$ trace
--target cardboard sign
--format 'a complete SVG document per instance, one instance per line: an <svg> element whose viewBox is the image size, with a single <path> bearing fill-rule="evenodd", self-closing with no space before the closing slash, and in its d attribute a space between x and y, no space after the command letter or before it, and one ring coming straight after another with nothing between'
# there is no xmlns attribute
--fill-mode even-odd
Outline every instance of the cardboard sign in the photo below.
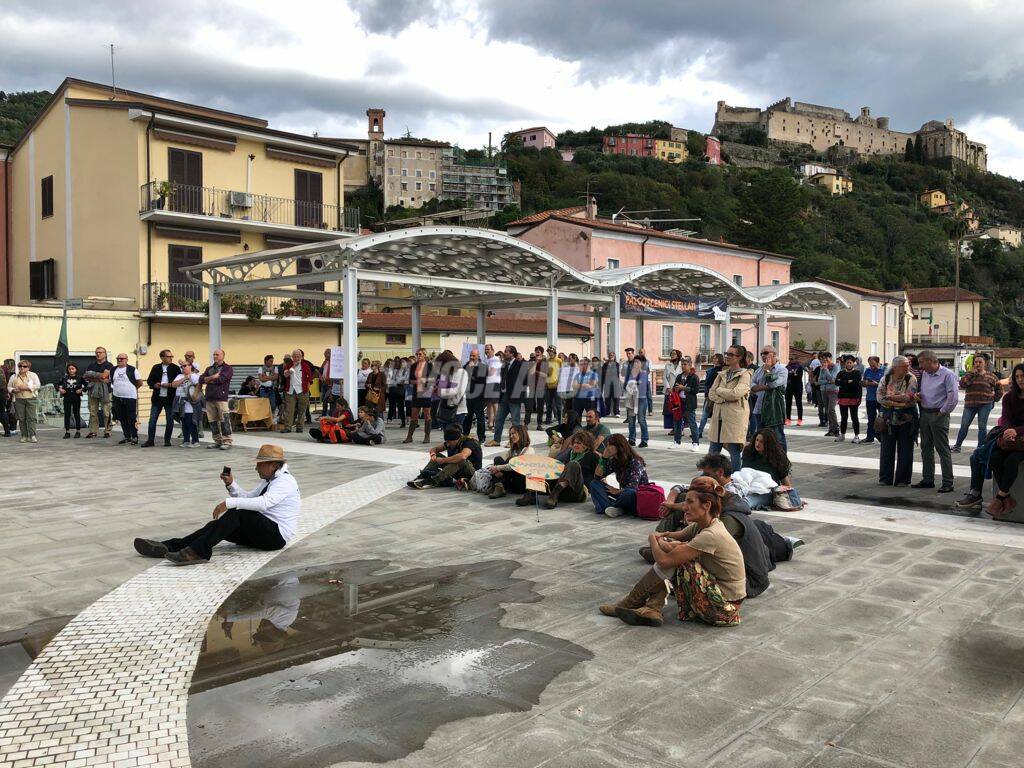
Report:
<svg viewBox="0 0 1024 768"><path fill-rule="evenodd" d="M526 490L544 493L547 492L546 484L544 478L540 477L530 476L526 478L525 485Z"/></svg>
<svg viewBox="0 0 1024 768"><path fill-rule="evenodd" d="M343 380L345 376L345 364L346 360L343 346L332 346L330 349L330 370L329 377L334 380Z"/></svg>
<svg viewBox="0 0 1024 768"><path fill-rule="evenodd" d="M564 470L564 464L549 456L528 454L511 458L508 463L514 471L526 477L528 482L531 478L542 480L553 480L559 478Z"/></svg>

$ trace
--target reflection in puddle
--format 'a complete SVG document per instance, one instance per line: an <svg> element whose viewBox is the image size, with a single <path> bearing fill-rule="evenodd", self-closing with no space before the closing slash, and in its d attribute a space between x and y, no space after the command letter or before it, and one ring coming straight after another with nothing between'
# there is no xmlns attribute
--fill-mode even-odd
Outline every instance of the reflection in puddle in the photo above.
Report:
<svg viewBox="0 0 1024 768"><path fill-rule="evenodd" d="M256 766L325 766L344 761L390 761L421 748L434 729L447 722L494 713L529 710L552 679L592 655L573 643L538 633L501 627L502 604L538 601L531 582L510 578L518 563L502 561L384 573L382 561L362 561L326 568L310 569L247 582L227 600L209 626L193 680L188 708L189 740L193 764L202 768Z"/></svg>

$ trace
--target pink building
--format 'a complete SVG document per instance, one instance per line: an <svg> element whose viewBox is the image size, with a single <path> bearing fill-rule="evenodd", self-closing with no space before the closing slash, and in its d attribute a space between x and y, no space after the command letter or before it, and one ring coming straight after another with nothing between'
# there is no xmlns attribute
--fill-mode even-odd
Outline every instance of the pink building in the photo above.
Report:
<svg viewBox="0 0 1024 768"><path fill-rule="evenodd" d="M653 229L611 222L597 217L595 202L588 205L541 212L510 223L508 233L544 249L581 271L610 270L654 264L677 263L696 264L713 270L742 287L782 285L790 282L791 258L779 254L661 232ZM614 350L620 357L625 347L644 347L651 362L667 360L672 348L705 360L710 352L723 351L717 323L658 318L622 322L619 349ZM730 343L739 343L754 351L758 345L758 330L756 318L732 318L730 325ZM766 341L781 350L789 350L789 323L768 321ZM609 337L608 328L598 329L605 346Z"/></svg>
<svg viewBox="0 0 1024 768"><path fill-rule="evenodd" d="M602 152L606 154L614 154L638 157L655 157L655 142L651 136L642 134L626 134L622 136L602 136Z"/></svg>
<svg viewBox="0 0 1024 768"><path fill-rule="evenodd" d="M517 138L521 140L524 147L534 147L540 150L547 148L555 148L556 142L554 134L545 127L533 127L535 128L526 129L508 134L509 138Z"/></svg>
<svg viewBox="0 0 1024 768"><path fill-rule="evenodd" d="M717 166L722 164L721 155L721 141L716 137L712 136L708 136L706 140L706 155L708 164Z"/></svg>

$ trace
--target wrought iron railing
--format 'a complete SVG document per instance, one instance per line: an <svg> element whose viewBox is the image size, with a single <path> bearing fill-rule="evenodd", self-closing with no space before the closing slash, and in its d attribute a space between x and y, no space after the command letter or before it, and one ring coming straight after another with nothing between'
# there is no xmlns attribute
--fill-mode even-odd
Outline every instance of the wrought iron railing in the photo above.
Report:
<svg viewBox="0 0 1024 768"><path fill-rule="evenodd" d="M342 207L330 204L235 191L210 187L187 185L169 182L151 182L140 186L140 212L162 210L213 217L353 233L360 232L360 212L358 208Z"/></svg>
<svg viewBox="0 0 1024 768"><path fill-rule="evenodd" d="M311 317L338 318L342 316L342 301L333 302L316 299L290 299L279 297L264 297L239 294L221 294L221 315L233 314L246 316L253 321L268 317L287 318L302 318ZM142 310L156 312L186 312L209 313L208 290L203 286L185 282L153 282L142 285Z"/></svg>

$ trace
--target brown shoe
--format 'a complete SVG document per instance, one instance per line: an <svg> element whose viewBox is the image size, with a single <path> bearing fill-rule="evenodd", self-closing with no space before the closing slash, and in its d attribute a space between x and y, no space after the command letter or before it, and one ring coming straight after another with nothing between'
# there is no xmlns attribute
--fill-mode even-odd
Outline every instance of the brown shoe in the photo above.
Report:
<svg viewBox="0 0 1024 768"><path fill-rule="evenodd" d="M649 626L662 626L664 620L661 610L656 610L645 605L637 609L618 608L616 614L621 620L630 625Z"/></svg>
<svg viewBox="0 0 1024 768"><path fill-rule="evenodd" d="M639 549L639 555L649 564L653 565L655 562L651 546L644 546Z"/></svg>
<svg viewBox="0 0 1024 768"><path fill-rule="evenodd" d="M500 482L496 482L488 496L489 499L495 499L503 497L507 494L503 484Z"/></svg>
<svg viewBox="0 0 1024 768"><path fill-rule="evenodd" d="M178 552L168 552L163 557L176 565L188 565L208 563L209 559L202 558L190 547L186 547Z"/></svg>
<svg viewBox="0 0 1024 768"><path fill-rule="evenodd" d="M620 609L636 609L645 605L648 599L660 589L663 593L668 591L664 589L664 581L651 568L633 588L629 594L616 603L600 605L599 612L607 616L617 616Z"/></svg>
<svg viewBox="0 0 1024 768"><path fill-rule="evenodd" d="M1002 517L1008 510L1007 501L1013 503L1011 497L995 495L986 507L988 514L994 518Z"/></svg>
<svg viewBox="0 0 1024 768"><path fill-rule="evenodd" d="M136 551L143 556L153 558L163 558L168 552L168 547L159 541L136 538L133 544Z"/></svg>

